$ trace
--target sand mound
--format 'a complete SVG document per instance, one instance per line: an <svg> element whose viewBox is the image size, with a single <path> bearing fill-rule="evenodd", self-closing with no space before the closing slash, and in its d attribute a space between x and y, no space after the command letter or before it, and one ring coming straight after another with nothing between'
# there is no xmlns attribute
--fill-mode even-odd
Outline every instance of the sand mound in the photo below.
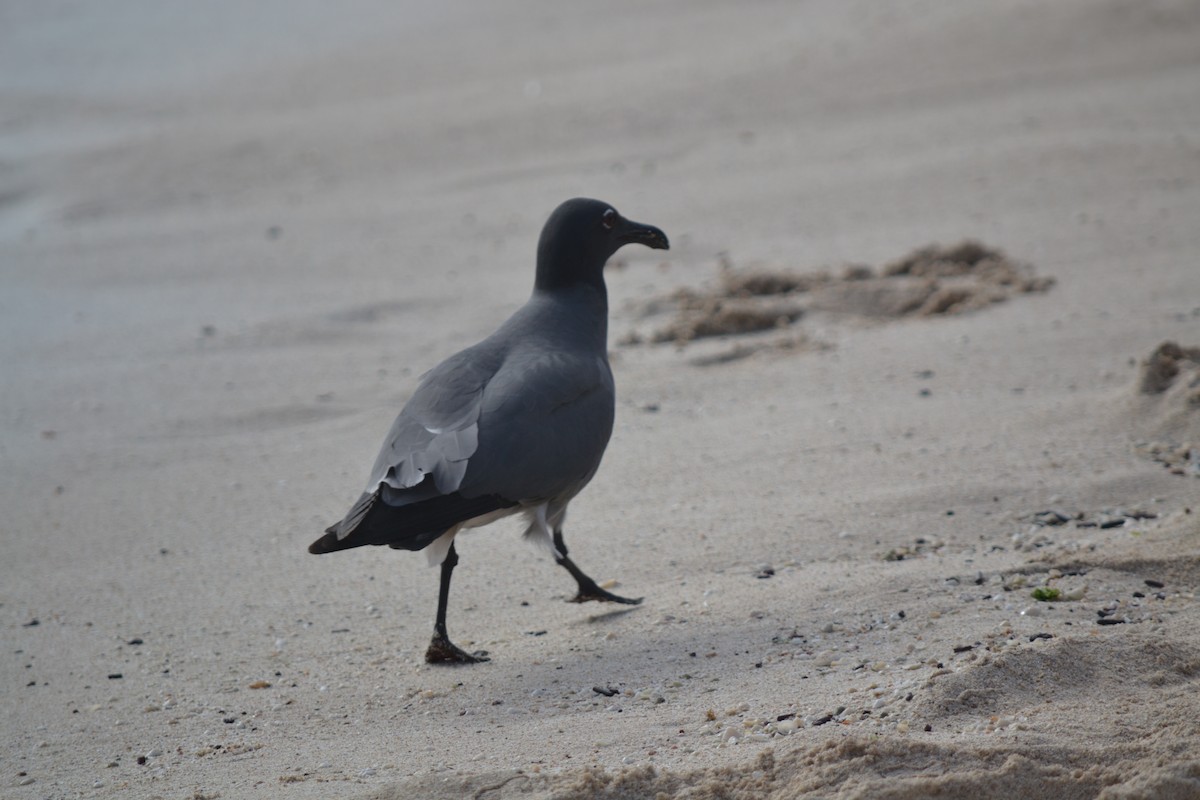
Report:
<svg viewBox="0 0 1200 800"><path fill-rule="evenodd" d="M616 800L669 797L684 800L781 800L807 797L900 800L935 797L1007 798L1048 793L1065 800L1140 798L1180 799L1200 797L1200 761L1130 763L1137 748L1098 750L1062 745L1022 746L1005 742L990 747L948 746L912 738L880 739L850 735L777 756L770 749L745 765L681 772L642 767L612 772L585 768L548 776L510 773L464 778L424 778L393 786L369 795L376 800L397 800L402 797L449 798L533 798L537 800Z"/></svg>
<svg viewBox="0 0 1200 800"><path fill-rule="evenodd" d="M791 326L809 309L879 319L956 314L983 308L1018 294L1047 291L1054 279L1036 276L1031 266L1013 261L1001 251L969 240L947 247L930 244L876 270L866 265L847 265L836 275L827 270L804 273L756 269L740 270L723 260L718 285L708 291L682 290L669 297L652 299L641 306L639 313L644 319L671 310L675 316L648 336L634 333L622 340L623 344L674 342L681 345L700 338L754 333Z"/></svg>
<svg viewBox="0 0 1200 800"><path fill-rule="evenodd" d="M1159 691L1189 683L1187 694L1194 694L1200 686L1200 655L1178 643L1162 642L1135 634L1120 640L1106 640L1057 638L1038 648L1024 648L999 654L993 659L931 681L930 687L912 711L917 720L924 716L952 725L957 721L970 724L996 716L1024 716L1037 726L1045 715L1058 713L1058 708L1101 695L1113 703L1132 698L1150 686ZM1190 704L1200 711L1200 699Z"/></svg>
<svg viewBox="0 0 1200 800"><path fill-rule="evenodd" d="M1174 342L1162 342L1142 363L1137 380L1133 405L1134 426L1139 435L1150 440L1137 443L1137 449L1140 454L1163 465L1174 474L1200 478L1200 347L1182 347Z"/></svg>
<svg viewBox="0 0 1200 800"><path fill-rule="evenodd" d="M1178 385L1197 390L1189 393L1190 404L1200 406L1200 347L1182 347L1174 342L1167 341L1160 344L1152 354L1142 363L1138 388L1141 395L1162 395Z"/></svg>

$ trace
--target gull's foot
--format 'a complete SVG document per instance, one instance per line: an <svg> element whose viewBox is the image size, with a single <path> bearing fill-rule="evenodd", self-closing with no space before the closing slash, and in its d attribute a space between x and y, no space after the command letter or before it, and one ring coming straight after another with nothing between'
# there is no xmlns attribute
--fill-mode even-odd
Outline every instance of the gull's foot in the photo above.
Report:
<svg viewBox="0 0 1200 800"><path fill-rule="evenodd" d="M430 664L469 664L486 662L490 660L486 651L476 651L469 653L450 642L446 637L435 634L425 654L425 661Z"/></svg>
<svg viewBox="0 0 1200 800"><path fill-rule="evenodd" d="M575 603L594 601L611 602L628 605L637 605L642 603L643 598L628 598L616 595L601 588L593 582L579 582L579 590L576 596L569 601Z"/></svg>

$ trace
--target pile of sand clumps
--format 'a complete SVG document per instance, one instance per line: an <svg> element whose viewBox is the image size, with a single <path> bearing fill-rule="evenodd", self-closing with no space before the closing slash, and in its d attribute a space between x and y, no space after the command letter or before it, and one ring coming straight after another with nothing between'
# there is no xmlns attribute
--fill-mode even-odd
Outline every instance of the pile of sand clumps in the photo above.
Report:
<svg viewBox="0 0 1200 800"><path fill-rule="evenodd" d="M803 310L798 304L772 299L765 300L703 294L687 290L677 292L678 313L669 324L653 333L651 341L655 343L673 342L679 344L700 338L751 333L786 328L803 316Z"/></svg>
<svg viewBox="0 0 1200 800"><path fill-rule="evenodd" d="M1166 467L1172 474L1200 478L1200 347L1185 347L1171 341L1164 341L1141 363L1135 389L1132 411L1135 429L1144 438L1135 445L1138 453Z"/></svg>
<svg viewBox="0 0 1200 800"><path fill-rule="evenodd" d="M649 334L633 333L623 339L621 344L660 343L686 344L699 338L750 334L788 328L810 311L824 311L876 319L889 319L957 314L981 309L1020 294L1044 292L1054 284L1054 278L1037 276L1032 266L1015 261L1001 251L970 239L950 246L931 245L917 249L877 270L867 265L848 265L836 273L828 270L800 273L786 270L738 269L723 257L717 286L707 290L681 289L670 296L649 301L638 308L639 317L648 318L673 310L673 317Z"/></svg>
<svg viewBox="0 0 1200 800"><path fill-rule="evenodd" d="M1159 345L1149 357L1142 362L1138 385L1139 392L1144 395L1163 395L1177 386L1184 387L1187 391L1187 405L1200 407L1200 347L1182 347L1173 341L1165 341Z"/></svg>

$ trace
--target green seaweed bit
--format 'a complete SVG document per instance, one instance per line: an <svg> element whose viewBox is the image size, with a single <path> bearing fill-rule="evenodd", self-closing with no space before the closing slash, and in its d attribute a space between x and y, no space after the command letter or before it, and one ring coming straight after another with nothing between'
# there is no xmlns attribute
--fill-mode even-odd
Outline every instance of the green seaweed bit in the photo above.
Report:
<svg viewBox="0 0 1200 800"><path fill-rule="evenodd" d="M1035 600L1042 601L1055 601L1060 599L1063 594L1060 589L1049 587L1040 587L1032 590L1032 596Z"/></svg>

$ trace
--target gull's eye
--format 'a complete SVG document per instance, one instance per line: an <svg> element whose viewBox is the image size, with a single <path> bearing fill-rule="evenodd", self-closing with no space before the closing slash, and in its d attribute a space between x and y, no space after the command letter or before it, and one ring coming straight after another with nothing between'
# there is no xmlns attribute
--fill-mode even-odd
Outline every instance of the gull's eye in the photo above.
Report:
<svg viewBox="0 0 1200 800"><path fill-rule="evenodd" d="M612 230L615 226L618 219L618 214L613 209L609 208L604 213L602 216L602 223L605 229Z"/></svg>

